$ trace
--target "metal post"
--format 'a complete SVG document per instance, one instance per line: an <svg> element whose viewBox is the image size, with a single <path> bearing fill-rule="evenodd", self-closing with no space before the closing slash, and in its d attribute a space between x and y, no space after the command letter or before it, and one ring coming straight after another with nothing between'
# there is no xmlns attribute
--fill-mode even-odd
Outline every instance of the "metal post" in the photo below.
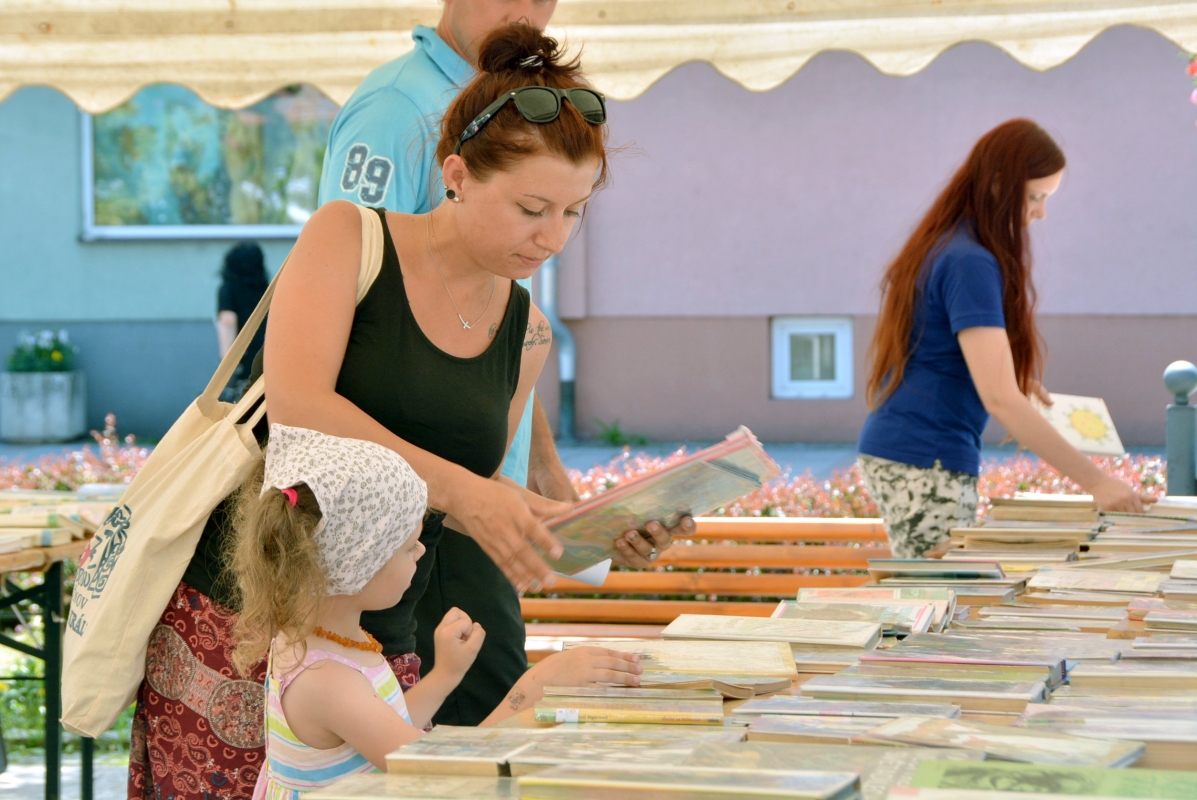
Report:
<svg viewBox="0 0 1197 800"><path fill-rule="evenodd" d="M557 299L557 279L558 259L554 255L542 265L538 273L540 292L540 308L551 325L554 341L558 349L560 390L558 436L559 441L564 444L576 444L575 402L576 347L572 333L559 317Z"/></svg>
<svg viewBox="0 0 1197 800"><path fill-rule="evenodd" d="M61 718L62 714L61 689L63 626L63 563L57 560L46 569L43 580L44 597L41 602L44 626L45 743L45 800L59 800L61 793Z"/></svg>
<svg viewBox="0 0 1197 800"><path fill-rule="evenodd" d="M1189 404L1189 396L1197 387L1197 366L1187 361L1175 361L1165 369L1163 378L1165 387L1175 396L1175 403L1167 406L1166 417L1167 492L1168 496L1191 496L1197 494L1197 408Z"/></svg>
<svg viewBox="0 0 1197 800"><path fill-rule="evenodd" d="M94 792L94 772L93 768L94 748L94 740L89 737L81 737L81 800L93 800Z"/></svg>

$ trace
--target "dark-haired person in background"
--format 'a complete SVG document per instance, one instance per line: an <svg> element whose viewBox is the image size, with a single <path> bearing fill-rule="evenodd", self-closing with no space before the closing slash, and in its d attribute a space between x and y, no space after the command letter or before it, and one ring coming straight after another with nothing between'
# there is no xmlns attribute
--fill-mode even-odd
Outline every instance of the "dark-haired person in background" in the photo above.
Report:
<svg viewBox="0 0 1197 800"><path fill-rule="evenodd" d="M975 524L982 434L991 413L1017 441L1090 492L1103 510L1142 511L1142 497L1128 485L1104 473L1065 440L1030 403L1031 393L1050 401L1041 384L1043 355L1034 313L1035 300L1027 228L1033 221L1046 218L1047 199L1058 190L1065 166L1065 155L1047 133L1030 120L1015 119L998 126L980 139L887 270L882 282L882 307L869 351L871 363L866 395L871 411L860 433L858 462L869 490L879 504L895 558L919 558L946 540L950 528Z"/></svg>
<svg viewBox="0 0 1197 800"><path fill-rule="evenodd" d="M263 251L255 242L243 241L231 248L224 256L217 302L217 315L215 321L220 358L224 357L240 330L259 302L269 283ZM239 398L249 377L254 359L264 343L265 330L261 327L237 367L221 399L233 401Z"/></svg>
<svg viewBox="0 0 1197 800"><path fill-rule="evenodd" d="M339 198L404 214L429 213L446 199L436 149L442 116L458 93L474 78L483 41L490 32L518 20L542 31L548 24L558 0L445 0L442 16L435 29L417 25L413 32L415 50L370 72L339 112L331 128L320 186L320 204ZM395 667L429 671L433 649L432 633L448 608L460 607L490 632L475 666L436 717L438 723L477 724L526 665L525 632L519 605L499 603L474 588L502 578L500 570L473 539L449 530L439 545L438 576L417 608L417 654L424 666L406 651L385 650ZM534 390L519 422L502 467L503 475L549 499L571 502L577 499L556 449L547 417ZM644 568L673 541L671 532L656 522L648 524L645 537L632 530L617 540L621 565ZM693 530L693 521L687 517L681 524L686 533ZM477 711L460 717L457 710L467 705ZM530 290L530 280L516 280Z"/></svg>

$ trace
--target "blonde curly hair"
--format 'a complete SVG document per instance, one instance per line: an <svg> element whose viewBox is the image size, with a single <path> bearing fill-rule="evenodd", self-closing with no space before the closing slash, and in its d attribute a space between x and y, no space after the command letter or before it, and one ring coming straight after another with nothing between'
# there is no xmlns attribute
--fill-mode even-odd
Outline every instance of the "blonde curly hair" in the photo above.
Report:
<svg viewBox="0 0 1197 800"><path fill-rule="evenodd" d="M242 676L248 676L265 656L273 639L278 635L300 646L300 659L306 650L304 639L314 631L327 585L314 535L322 516L318 503L310 488L303 484L293 487L298 494L295 506L279 489L271 488L262 494L265 461L263 457L239 491L234 506L233 523L234 535L224 557L234 575L242 609L233 631L234 639L233 664Z"/></svg>

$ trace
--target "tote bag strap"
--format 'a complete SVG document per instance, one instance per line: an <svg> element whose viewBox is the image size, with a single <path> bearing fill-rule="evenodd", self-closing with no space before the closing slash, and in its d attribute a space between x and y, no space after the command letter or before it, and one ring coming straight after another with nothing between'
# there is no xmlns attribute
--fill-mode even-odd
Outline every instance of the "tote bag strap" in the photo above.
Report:
<svg viewBox="0 0 1197 800"><path fill-rule="evenodd" d="M254 310L241 329L200 397L214 403L226 386L259 329L267 314L279 276L286 263L286 258ZM360 303L369 291L381 271L384 245L384 238L381 218L375 210L355 203L360 215L362 224L362 243L356 302Z"/></svg>

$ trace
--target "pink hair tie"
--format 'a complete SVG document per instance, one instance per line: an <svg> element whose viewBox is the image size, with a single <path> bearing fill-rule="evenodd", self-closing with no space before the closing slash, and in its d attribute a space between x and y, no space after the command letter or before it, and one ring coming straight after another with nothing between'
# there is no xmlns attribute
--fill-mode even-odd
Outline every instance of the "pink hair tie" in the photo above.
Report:
<svg viewBox="0 0 1197 800"><path fill-rule="evenodd" d="M298 493L296 489L292 487L281 489L281 492L287 499L291 507L296 507L298 499Z"/></svg>

